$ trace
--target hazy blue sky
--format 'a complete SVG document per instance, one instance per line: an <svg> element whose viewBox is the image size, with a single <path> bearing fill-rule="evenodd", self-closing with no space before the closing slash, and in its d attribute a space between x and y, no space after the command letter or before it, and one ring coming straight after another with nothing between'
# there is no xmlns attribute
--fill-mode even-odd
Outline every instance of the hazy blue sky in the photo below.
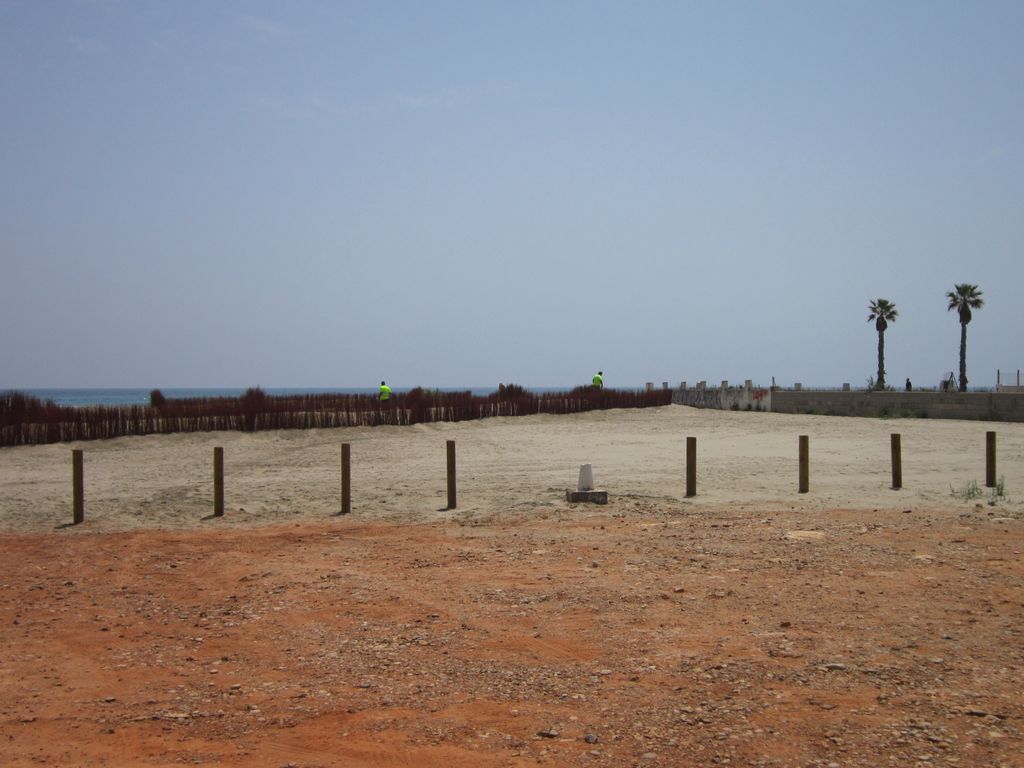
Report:
<svg viewBox="0 0 1024 768"><path fill-rule="evenodd" d="M607 386L701 379L861 386L875 372L877 337L866 308L873 297L894 300L901 314L886 335L888 379L933 385L958 363L959 326L943 295L957 282L978 283L987 302L969 327L968 370L971 385L994 385L997 370L1024 366L1024 2L958 2L439 2L0 0L0 387L137 386L371 386L382 378L397 386L570 385L604 369Z"/></svg>

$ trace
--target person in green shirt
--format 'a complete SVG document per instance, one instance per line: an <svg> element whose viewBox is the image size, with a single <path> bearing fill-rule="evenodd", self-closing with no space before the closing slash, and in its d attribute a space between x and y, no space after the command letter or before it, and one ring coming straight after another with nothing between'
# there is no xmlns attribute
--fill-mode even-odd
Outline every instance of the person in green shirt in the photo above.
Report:
<svg viewBox="0 0 1024 768"><path fill-rule="evenodd" d="M598 373L593 377L592 382L593 386L599 388L603 388L603 372L598 370Z"/></svg>
<svg viewBox="0 0 1024 768"><path fill-rule="evenodd" d="M379 399L381 402L385 402L389 401L391 393L391 389L382 379L380 386L379 395Z"/></svg>

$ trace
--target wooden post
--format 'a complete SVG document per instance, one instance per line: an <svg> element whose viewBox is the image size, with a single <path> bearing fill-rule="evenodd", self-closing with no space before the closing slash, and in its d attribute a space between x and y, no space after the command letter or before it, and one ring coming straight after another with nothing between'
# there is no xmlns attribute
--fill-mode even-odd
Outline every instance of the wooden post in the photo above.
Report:
<svg viewBox="0 0 1024 768"><path fill-rule="evenodd" d="M222 447L214 447L214 516L223 516L224 512L224 459Z"/></svg>
<svg viewBox="0 0 1024 768"><path fill-rule="evenodd" d="M686 497L696 497L696 437L687 437L686 444Z"/></svg>
<svg viewBox="0 0 1024 768"><path fill-rule="evenodd" d="M456 453L454 440L447 440L447 483L448 509L456 509Z"/></svg>
<svg viewBox="0 0 1024 768"><path fill-rule="evenodd" d="M902 471L901 448L901 435L897 433L891 433L891 452L892 474L892 488L897 490L902 488Z"/></svg>
<svg viewBox="0 0 1024 768"><path fill-rule="evenodd" d="M986 487L992 488L996 487L996 475L997 471L996 454L996 431L988 431L986 434Z"/></svg>
<svg viewBox="0 0 1024 768"><path fill-rule="evenodd" d="M73 524L79 524L84 522L84 454L82 449L72 449L73 489Z"/></svg>
<svg viewBox="0 0 1024 768"><path fill-rule="evenodd" d="M806 434L799 436L799 493L807 493L809 490L809 438Z"/></svg>
<svg viewBox="0 0 1024 768"><path fill-rule="evenodd" d="M350 444L344 442L341 446L341 509L340 514L349 514L351 511L351 485Z"/></svg>

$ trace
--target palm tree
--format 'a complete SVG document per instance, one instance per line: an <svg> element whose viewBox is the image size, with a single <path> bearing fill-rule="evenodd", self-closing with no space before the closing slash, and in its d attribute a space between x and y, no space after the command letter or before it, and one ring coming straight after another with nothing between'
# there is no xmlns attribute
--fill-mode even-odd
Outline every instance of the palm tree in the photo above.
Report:
<svg viewBox="0 0 1024 768"><path fill-rule="evenodd" d="M870 302L869 306L870 314L867 322L875 321L875 326L878 333L878 366L876 388L880 390L885 389L884 346L884 334L889 322L896 320L898 313L895 304L886 299L879 298Z"/></svg>
<svg viewBox="0 0 1024 768"><path fill-rule="evenodd" d="M966 348L967 326L972 318L972 309L978 309L985 305L977 285L964 283L955 285L953 291L947 292L948 304L948 312L954 309L958 311L961 330L959 369L959 391L966 392L967 388L966 363Z"/></svg>

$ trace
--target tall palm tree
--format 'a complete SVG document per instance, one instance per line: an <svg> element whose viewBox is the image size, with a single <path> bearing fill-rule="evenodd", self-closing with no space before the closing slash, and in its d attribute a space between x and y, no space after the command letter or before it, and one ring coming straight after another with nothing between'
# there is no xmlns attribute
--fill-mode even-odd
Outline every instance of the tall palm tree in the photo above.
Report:
<svg viewBox="0 0 1024 768"><path fill-rule="evenodd" d="M870 302L869 306L870 314L867 322L875 321L875 326L878 333L878 366L876 386L880 390L885 388L884 347L884 334L889 322L895 321L898 314L895 304L886 299L879 298Z"/></svg>
<svg viewBox="0 0 1024 768"><path fill-rule="evenodd" d="M948 312L957 309L961 326L960 354L959 363L959 391L966 392L967 388L966 363L966 349L967 327L972 318L972 309L978 309L985 305L977 285L964 283L955 285L953 291L947 292L948 304Z"/></svg>

